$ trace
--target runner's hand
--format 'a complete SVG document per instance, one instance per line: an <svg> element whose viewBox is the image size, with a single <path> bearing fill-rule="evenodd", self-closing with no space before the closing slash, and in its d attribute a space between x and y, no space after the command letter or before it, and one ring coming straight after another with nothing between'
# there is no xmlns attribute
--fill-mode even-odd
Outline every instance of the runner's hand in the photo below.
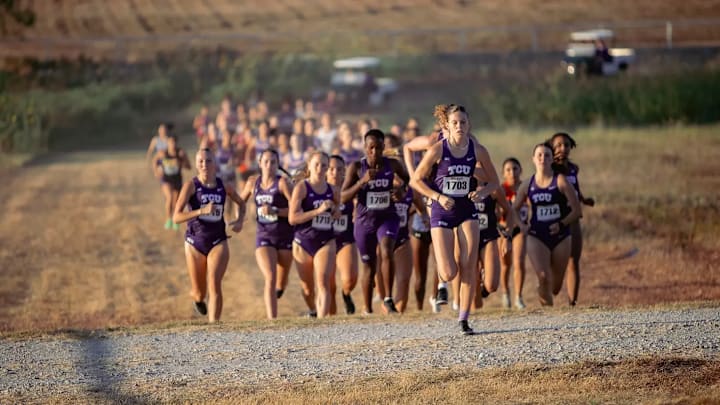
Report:
<svg viewBox="0 0 720 405"><path fill-rule="evenodd" d="M445 210L450 210L454 208L455 202L453 198L441 194L438 198L437 201Z"/></svg>
<svg viewBox="0 0 720 405"><path fill-rule="evenodd" d="M211 202L209 203L200 209L200 214L203 215L208 215L212 214L213 210L213 205L215 204Z"/></svg>

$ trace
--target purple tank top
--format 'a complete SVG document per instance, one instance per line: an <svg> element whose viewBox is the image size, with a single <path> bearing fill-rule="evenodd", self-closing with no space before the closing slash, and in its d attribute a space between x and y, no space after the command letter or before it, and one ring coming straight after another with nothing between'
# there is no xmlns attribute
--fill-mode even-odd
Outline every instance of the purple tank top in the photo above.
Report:
<svg viewBox="0 0 720 405"><path fill-rule="evenodd" d="M353 212L354 206L353 201L348 201L348 202L341 204L340 207L341 214L340 218L334 221L333 226L334 231L336 235L340 235L348 232L352 236L354 227L352 222L353 218Z"/></svg>
<svg viewBox="0 0 720 405"><path fill-rule="evenodd" d="M257 233L258 236L267 236L288 235L292 232L292 228L289 224L287 217L279 216L276 214L262 215L260 209L264 204L268 204L272 207L279 209L288 208L288 200L279 188L279 183L280 175L276 177L270 188L264 190L261 186L261 177L258 175L254 188L254 195L256 207Z"/></svg>
<svg viewBox="0 0 720 405"><path fill-rule="evenodd" d="M566 175L568 182L572 185L575 190L577 195L579 196L580 190L579 182L578 177L579 171L579 167L572 162L568 162L568 172Z"/></svg>
<svg viewBox="0 0 720 405"><path fill-rule="evenodd" d="M566 214L567 199L557 185L557 174L554 174L551 182L547 188L540 188L535 181L535 175L532 176L530 182L528 190L528 199L530 202L532 215L530 221L531 228L546 228L550 225L561 220Z"/></svg>
<svg viewBox="0 0 720 405"><path fill-rule="evenodd" d="M394 203L399 220L400 220L399 225L401 231L404 230L407 232L408 224L409 213L412 205L413 199L413 192L411 188L408 188L408 190L404 197L401 200Z"/></svg>
<svg viewBox="0 0 720 405"><path fill-rule="evenodd" d="M301 153L299 157L296 158L292 152L288 152L288 164L286 168L291 175L306 163L306 157L305 153Z"/></svg>
<svg viewBox="0 0 720 405"><path fill-rule="evenodd" d="M358 193L356 210L358 220L363 221L371 221L380 220L397 215L391 197L391 191L393 187L394 174L388 158L382 157L382 168L376 172L375 178L362 187ZM361 168L358 176L362 178L369 169L366 157L360 160Z"/></svg>
<svg viewBox="0 0 720 405"><path fill-rule="evenodd" d="M321 214L304 223L295 226L295 237L298 238L310 240L316 239L321 240L325 240L334 238L333 221L330 211ZM311 186L309 182L305 179L306 196L301 203L302 210L305 212L315 210L324 200L333 200L333 192L332 188L328 183L325 191L321 193L316 193Z"/></svg>
<svg viewBox="0 0 720 405"><path fill-rule="evenodd" d="M226 149L219 146L215 155L217 163L219 173L224 176L234 174L235 169L232 162L233 152L232 148Z"/></svg>
<svg viewBox="0 0 720 405"><path fill-rule="evenodd" d="M339 153L339 154L343 159L346 165L353 163L362 159L362 152L358 150L353 148L354 149L346 150L341 149Z"/></svg>
<svg viewBox="0 0 720 405"><path fill-rule="evenodd" d="M211 237L212 235L225 234L224 209L226 198L226 192L222 180L216 176L216 183L215 187L210 188L203 185L196 176L192 180L196 190L191 196L188 203L192 210L199 209L212 202L213 204L213 209L212 213L199 216L188 221L188 233L197 236L206 236Z"/></svg>
<svg viewBox="0 0 720 405"><path fill-rule="evenodd" d="M442 139L442 155L438 165L433 184L435 190L440 192L455 199L460 198L466 198L471 189L471 180L474 175L476 160L474 143L470 138L468 141L468 146L466 154L461 157L457 157L453 156L450 150L447 139Z"/></svg>

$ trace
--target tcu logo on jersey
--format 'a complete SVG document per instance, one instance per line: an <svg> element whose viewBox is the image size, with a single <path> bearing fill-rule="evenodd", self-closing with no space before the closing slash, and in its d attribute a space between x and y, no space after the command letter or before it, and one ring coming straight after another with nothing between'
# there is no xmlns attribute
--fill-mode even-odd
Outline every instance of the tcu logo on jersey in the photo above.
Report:
<svg viewBox="0 0 720 405"><path fill-rule="evenodd" d="M568 175L570 176L566 176L567 180L572 184L576 184L576 176L572 175Z"/></svg>
<svg viewBox="0 0 720 405"><path fill-rule="evenodd" d="M256 195L256 204L260 205L267 204L272 204L273 202L273 196L271 195Z"/></svg>
<svg viewBox="0 0 720 405"><path fill-rule="evenodd" d="M388 187L390 183L389 179L373 179L375 180L370 180L368 183L369 188L373 189L374 188L379 188L383 187L384 188Z"/></svg>
<svg viewBox="0 0 720 405"><path fill-rule="evenodd" d="M463 175L470 175L472 169L470 166L464 165L452 165L448 167L448 176Z"/></svg>
<svg viewBox="0 0 720 405"><path fill-rule="evenodd" d="M221 203L222 201L222 196L221 196L217 194L204 194L202 195L201 196L201 204L206 204L210 202L217 203Z"/></svg>
<svg viewBox="0 0 720 405"><path fill-rule="evenodd" d="M548 193L537 193L532 196L532 199L534 203L541 202L550 202L552 199L552 194Z"/></svg>
<svg viewBox="0 0 720 405"><path fill-rule="evenodd" d="M485 204L484 202L480 202L475 204L478 211L484 212L485 210Z"/></svg>
<svg viewBox="0 0 720 405"><path fill-rule="evenodd" d="M316 208L320 207L320 204L321 206L324 200L316 200L312 202L314 203L313 204L314 208Z"/></svg>

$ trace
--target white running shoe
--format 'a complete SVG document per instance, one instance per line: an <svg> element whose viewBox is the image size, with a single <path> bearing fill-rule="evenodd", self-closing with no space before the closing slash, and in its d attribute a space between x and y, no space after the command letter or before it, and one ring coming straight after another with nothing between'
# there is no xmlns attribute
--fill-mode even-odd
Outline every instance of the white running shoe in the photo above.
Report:
<svg viewBox="0 0 720 405"><path fill-rule="evenodd" d="M458 303L457 303L454 301L453 300L452 307L453 311L459 311L459 307Z"/></svg>
<svg viewBox="0 0 720 405"><path fill-rule="evenodd" d="M508 293L502 293L501 297L502 307L505 309L510 309L511 307L511 302L510 297Z"/></svg>
<svg viewBox="0 0 720 405"><path fill-rule="evenodd" d="M431 306L431 309L433 313L438 313L441 311L441 307L440 304L437 303L436 298L431 296L430 298L429 296L429 302Z"/></svg>
<svg viewBox="0 0 720 405"><path fill-rule="evenodd" d="M522 297L517 297L517 298L515 301L515 307L520 310L524 310L526 307L526 306L523 301Z"/></svg>

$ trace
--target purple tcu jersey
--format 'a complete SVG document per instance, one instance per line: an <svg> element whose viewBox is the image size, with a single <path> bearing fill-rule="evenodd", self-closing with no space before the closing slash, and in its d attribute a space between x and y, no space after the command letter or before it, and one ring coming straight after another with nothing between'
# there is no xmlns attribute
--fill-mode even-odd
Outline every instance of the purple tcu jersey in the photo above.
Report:
<svg viewBox="0 0 720 405"><path fill-rule="evenodd" d="M409 215L413 202L413 193L412 189L408 188L408 190L404 197L401 200L394 203L399 220L398 241L403 241L408 239L409 235Z"/></svg>
<svg viewBox="0 0 720 405"><path fill-rule="evenodd" d="M546 188L542 188L537 185L534 174L531 178L528 190L528 199L531 205L531 209L530 228L538 237L542 238L550 235L549 230L550 225L559 221L567 215L565 207L569 204L564 194L559 188L557 182L558 175L554 174L551 182Z"/></svg>
<svg viewBox="0 0 720 405"><path fill-rule="evenodd" d="M305 153L300 153L299 157L296 157L292 151L287 154L287 165L285 168L291 175L295 175L296 171L306 164L306 159L307 157Z"/></svg>
<svg viewBox="0 0 720 405"><path fill-rule="evenodd" d="M234 178L235 174L235 168L233 164L233 156L234 152L232 148L226 149L219 146L215 154L219 175L224 179L229 179Z"/></svg>
<svg viewBox="0 0 720 405"><path fill-rule="evenodd" d="M579 197L580 193L580 189L578 177L579 171L579 167L572 162L568 162L568 167L566 177L568 181L572 186L575 190L576 193Z"/></svg>
<svg viewBox="0 0 720 405"><path fill-rule="evenodd" d="M481 201L475 204L475 206L478 212L478 216L479 228L481 232L488 230L497 230L497 226L496 201L492 195L488 195Z"/></svg>
<svg viewBox="0 0 720 405"><path fill-rule="evenodd" d="M314 217L310 220L304 223L295 226L295 239L301 241L325 240L326 241L334 238L333 220L330 211L326 211ZM329 184L323 193L316 193L311 186L309 182L305 179L306 195L300 204L304 212L312 211L321 205L324 200L333 200L333 189Z"/></svg>
<svg viewBox="0 0 720 405"><path fill-rule="evenodd" d="M261 188L261 176L258 176L254 188L254 198L257 209L256 213L257 223L257 235L270 237L283 234L287 235L291 234L293 230L288 221L287 217L279 216L275 213L265 215L261 214L261 207L267 204L276 209L283 209L288 208L288 200L280 189L279 184L280 175L276 177L271 186L267 189Z"/></svg>
<svg viewBox="0 0 720 405"><path fill-rule="evenodd" d="M470 138L465 156L457 157L452 155L447 139L442 139L442 153L433 182L432 188L446 196L451 197L455 200L455 206L450 210L446 210L436 201L432 201L431 212L431 227L437 227L454 228L469 219L476 219L478 214L475 206L467 196L475 183L474 174L476 160L474 143Z"/></svg>
<svg viewBox="0 0 720 405"><path fill-rule="evenodd" d="M226 192L222 180L216 176L214 187L205 187L196 176L192 180L195 187L195 193L192 194L188 202L192 210L200 209L211 203L213 204L212 212L208 214L204 214L192 219L188 223L187 234L196 237L212 239L220 235L225 236L224 208L226 197Z"/></svg>
<svg viewBox="0 0 720 405"><path fill-rule="evenodd" d="M368 223L369 222L373 223L397 216L391 197L391 193L393 187L394 173L388 158L382 157L382 168L377 171L375 177L360 189L357 196L357 216L358 222ZM361 167L358 177L362 178L369 169L366 157L360 161Z"/></svg>

